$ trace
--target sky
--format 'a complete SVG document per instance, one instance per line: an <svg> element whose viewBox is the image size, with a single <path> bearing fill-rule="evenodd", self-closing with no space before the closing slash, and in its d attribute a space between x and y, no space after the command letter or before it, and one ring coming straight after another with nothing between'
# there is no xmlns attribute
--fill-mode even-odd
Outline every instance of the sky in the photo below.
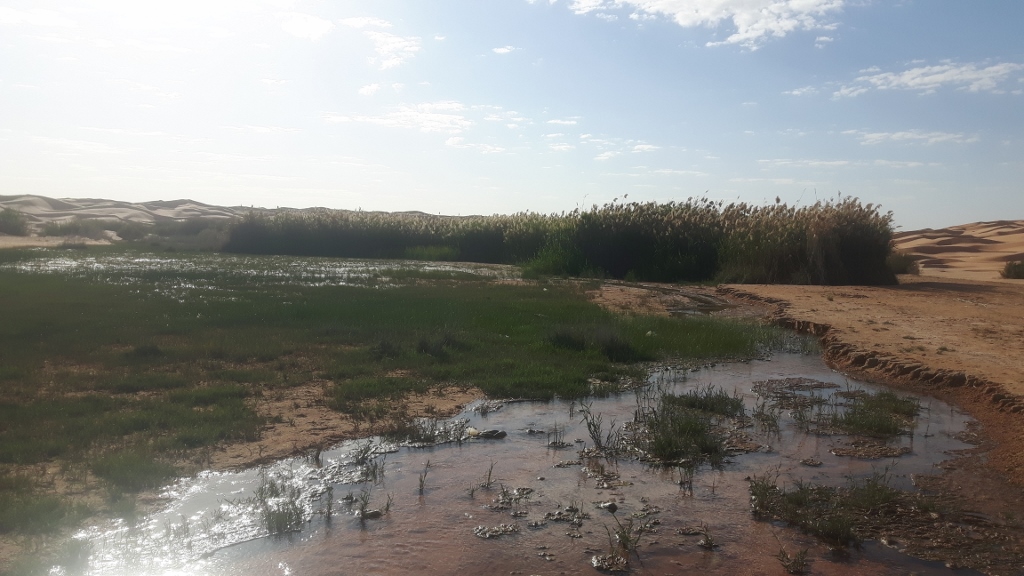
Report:
<svg viewBox="0 0 1024 576"><path fill-rule="evenodd" d="M999 219L1024 219L1024 2L1016 0L245 0L0 0L0 194L143 201L187 198L215 205L406 211L451 214L555 213L612 202L682 201L695 196L728 202L809 204L843 195L881 206L905 230Z"/></svg>

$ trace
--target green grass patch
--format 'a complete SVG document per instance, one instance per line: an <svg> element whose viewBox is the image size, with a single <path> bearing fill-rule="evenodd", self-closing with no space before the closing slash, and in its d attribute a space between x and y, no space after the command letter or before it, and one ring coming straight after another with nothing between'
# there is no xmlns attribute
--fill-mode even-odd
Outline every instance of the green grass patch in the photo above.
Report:
<svg viewBox="0 0 1024 576"><path fill-rule="evenodd" d="M884 390L854 397L851 404L845 410L835 416L834 425L846 433L878 437L891 437L907 433L909 426L920 410L919 401L911 397L902 397L891 391Z"/></svg>
<svg viewBox="0 0 1024 576"><path fill-rule="evenodd" d="M94 474L108 483L112 490L123 492L136 492L141 490L157 488L176 475L176 469L171 465L160 461L147 451L140 449L130 449L105 455L92 462L91 469Z"/></svg>

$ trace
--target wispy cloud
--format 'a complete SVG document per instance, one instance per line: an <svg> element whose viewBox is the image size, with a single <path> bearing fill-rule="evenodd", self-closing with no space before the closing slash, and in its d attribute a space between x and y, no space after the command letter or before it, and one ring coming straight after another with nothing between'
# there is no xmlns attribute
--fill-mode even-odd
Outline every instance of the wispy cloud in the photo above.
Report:
<svg viewBox="0 0 1024 576"><path fill-rule="evenodd" d="M988 92L1001 93L1000 85L1024 71L1024 64L1006 62L995 64L972 63L956 64L947 62L942 64L930 66L920 66L897 72L883 72L877 68L862 70L867 74L857 77L853 83L843 86L833 94L834 98L854 97L874 89L881 90L900 90L915 91L925 94L931 94L942 88L950 87L971 92Z"/></svg>
<svg viewBox="0 0 1024 576"><path fill-rule="evenodd" d="M76 23L58 12L52 10L38 9L34 9L22 11L7 7L0 7L0 25L24 25L44 27L75 27Z"/></svg>
<svg viewBox="0 0 1024 576"><path fill-rule="evenodd" d="M473 125L473 122L464 115L465 105L455 101L441 101L408 105L403 105L392 111L381 115L358 115L352 116L329 114L324 116L325 120L332 123L345 122L359 122L397 128L414 129L424 132L437 132L453 134L458 134Z"/></svg>
<svg viewBox="0 0 1024 576"><path fill-rule="evenodd" d="M283 15L281 26L287 33L300 38L316 41L334 29L334 25L331 21L307 14L291 12Z"/></svg>
<svg viewBox="0 0 1024 576"><path fill-rule="evenodd" d="M363 33L373 44L377 57L369 59L371 64L383 70L401 65L416 55L421 49L421 37L406 37L379 30L381 28L391 28L392 24L386 20L369 17L344 18L340 22L345 25L353 28L364 29Z"/></svg>
<svg viewBox="0 0 1024 576"><path fill-rule="evenodd" d="M578 120L572 119L553 119L547 121L548 124L561 125L576 125Z"/></svg>
<svg viewBox="0 0 1024 576"><path fill-rule="evenodd" d="M646 144L638 144L633 147L633 152L642 152L658 150L660 147L654 145Z"/></svg>
<svg viewBox="0 0 1024 576"><path fill-rule="evenodd" d="M353 17L340 20L340 22L344 25L355 28L365 28L369 27L376 28L389 28L393 25L389 21L378 18L370 17Z"/></svg>
<svg viewBox="0 0 1024 576"><path fill-rule="evenodd" d="M783 92L783 94L795 96L799 96L812 95L817 93L818 89L812 86L803 86L805 87L798 88L788 91Z"/></svg>
<svg viewBox="0 0 1024 576"><path fill-rule="evenodd" d="M494 53L502 55L510 53L514 51L519 50L519 48L510 45L506 45L506 46L494 48L492 50Z"/></svg>
<svg viewBox="0 0 1024 576"><path fill-rule="evenodd" d="M372 96L378 92L380 88L380 84L376 83L363 86L357 91L361 95L368 96Z"/></svg>
<svg viewBox="0 0 1024 576"><path fill-rule="evenodd" d="M366 31L365 35L373 42L379 58L371 59L371 63L378 64L381 71L401 65L413 57L421 48L421 41L419 37L404 37L382 31Z"/></svg>
<svg viewBox="0 0 1024 576"><path fill-rule="evenodd" d="M769 39L781 37L798 30L831 29L836 25L829 18L843 8L846 0L572 0L568 6L577 14L605 14L625 8L633 11L629 18L636 20L667 18L686 28L702 27L717 28L726 22L730 22L736 31L721 42L707 42L708 46L727 44L738 44L754 49Z"/></svg>
<svg viewBox="0 0 1024 576"><path fill-rule="evenodd" d="M486 154L500 153L505 151L504 147L480 143L470 143L465 141L465 138L457 136L449 137L445 142L446 145L451 147L463 149L474 149Z"/></svg>
<svg viewBox="0 0 1024 576"><path fill-rule="evenodd" d="M757 162L762 165L778 167L796 167L819 168L830 168L847 166L852 164L851 161L845 160L796 159L781 158L775 159L762 159Z"/></svg>
<svg viewBox="0 0 1024 576"><path fill-rule="evenodd" d="M856 130L846 130L842 134L856 136L865 145L873 145L885 142L898 142L930 145L942 143L955 143L959 144L974 143L980 139L976 136L971 136L961 133L953 133L937 131L912 130L895 132L871 132Z"/></svg>

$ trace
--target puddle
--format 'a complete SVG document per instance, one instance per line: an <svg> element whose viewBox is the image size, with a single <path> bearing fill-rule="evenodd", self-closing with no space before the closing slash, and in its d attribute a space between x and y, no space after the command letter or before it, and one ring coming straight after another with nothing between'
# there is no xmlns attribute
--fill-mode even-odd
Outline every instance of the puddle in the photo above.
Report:
<svg viewBox="0 0 1024 576"><path fill-rule="evenodd" d="M569 401L509 403L490 411L467 411L455 420L457 434L465 426L506 431L503 439L471 440L424 448L376 446L374 454L360 454L368 441L346 442L313 458L286 460L269 467L234 473L207 473L178 482L166 491L167 508L135 523L92 527L78 536L92 543L88 574L100 576L217 576L265 574L595 574L590 558L605 553L618 522L648 523L630 567L633 574L783 574L777 555L781 547L794 554L806 547L814 574L950 574L941 564L919 561L872 542L839 558L799 531L751 518L747 477L778 465L781 485L801 480L834 485L870 475L894 460L859 460L830 453L848 438L805 434L784 417L777 436L749 430L760 451L730 457L721 471L702 466L694 477L692 494L680 488L676 472L630 460L591 460L560 466L578 458L578 449L590 438L577 410L571 418ZM767 361L721 365L692 372L659 371L651 379L678 392L709 383L742 396L749 415L757 401L751 390L757 381L802 377L838 386L816 391L878 389L832 372L817 357L786 354ZM894 486L911 489L911 475L936 473L935 465L948 458L947 451L967 447L955 438L969 420L963 412L924 397L912 432L894 445L910 449L891 469ZM632 419L637 399L628 393L594 401L590 410L619 425ZM269 537L264 510L301 516L301 531ZM381 518L361 520L353 514L363 490L369 490L367 510L390 509ZM603 488L583 468L617 472L621 484ZM692 527L704 525L719 546L711 552L700 547ZM569 507L588 515L577 527L552 515ZM384 474L382 483L365 482L368 467L355 463L362 458ZM492 510L503 489L513 501L510 509ZM556 427L567 448L549 448ZM804 458L822 461L818 468L799 464ZM615 515L597 505L615 501ZM490 472L491 488L482 487Z"/></svg>

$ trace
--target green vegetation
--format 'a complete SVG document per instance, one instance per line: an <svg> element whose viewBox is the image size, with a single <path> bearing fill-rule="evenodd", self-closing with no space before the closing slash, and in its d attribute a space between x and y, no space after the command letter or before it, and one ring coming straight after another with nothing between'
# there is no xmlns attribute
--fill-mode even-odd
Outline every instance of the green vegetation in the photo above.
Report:
<svg viewBox="0 0 1024 576"><path fill-rule="evenodd" d="M93 219L82 219L76 217L68 220L55 221L46 223L41 227L40 234L47 236L75 236L95 239L99 239L103 238L106 222Z"/></svg>
<svg viewBox="0 0 1024 576"><path fill-rule="evenodd" d="M376 258L410 258L431 257L472 262L523 264L528 276L558 275L610 277L662 281L705 281L714 279L739 282L839 284L894 284L895 277L886 264L892 233L891 214L880 214L878 207L848 198L797 208L779 204L763 207L691 199L685 202L610 204L558 215L523 213L507 216L442 217L416 213L387 213L320 210L269 215L251 214L233 226L224 248L228 252Z"/></svg>
<svg viewBox="0 0 1024 576"><path fill-rule="evenodd" d="M24 214L16 210L5 208L0 211L0 233L16 236L25 236L29 234L28 224Z"/></svg>
<svg viewBox="0 0 1024 576"><path fill-rule="evenodd" d="M819 538L830 545L840 546L859 545L861 540L874 536L877 530L896 519L907 519L918 516L931 522L925 511L931 506L919 496L891 488L889 469L876 471L868 477L860 480L850 479L845 487L818 486L798 480L789 491L778 487L778 468L752 477L750 481L751 505L755 517L764 520L781 520Z"/></svg>
<svg viewBox="0 0 1024 576"><path fill-rule="evenodd" d="M893 274L919 274L919 267L917 261L918 258L904 252L892 252L886 260L886 265Z"/></svg>
<svg viewBox="0 0 1024 576"><path fill-rule="evenodd" d="M645 456L662 463L683 463L691 476L701 462L708 461L713 465L720 464L726 454L725 439L719 425L722 419L740 416L745 412L741 399L727 394L721 389L709 385L699 387L682 395L675 395L651 390L638 392L635 420L641 427L641 432L632 440Z"/></svg>
<svg viewBox="0 0 1024 576"><path fill-rule="evenodd" d="M1024 279L1024 262L1020 261L1007 261L1001 273L1001 277L1009 279Z"/></svg>
<svg viewBox="0 0 1024 576"><path fill-rule="evenodd" d="M308 270L271 258L248 259L246 267L267 267L247 276L229 272L234 256L208 255L199 267L194 256L140 254L137 250L106 247L79 253L103 272L42 273L18 272L63 250L8 251L0 268L0 301L4 302L4 318L0 325L0 475L59 458L69 480L81 484L99 478L109 493L110 514L132 506L131 493L158 486L215 443L258 439L265 422L255 409L262 401L283 399L289 388L317 383L328 406L359 418L398 426L405 417L403 396L449 386L474 386L495 397L582 397L592 393L595 374L608 383L645 374L637 362L666 358L692 359L753 356L773 345L779 334L772 329L705 318L623 317L588 302L580 283L507 284L466 273L431 270L386 272L386 281L365 280L368 286L330 286L308 281ZM80 517L77 505L6 480L0 483L1 531L34 533ZM294 510L267 510L268 529L287 531L295 519ZM141 264L113 266L117 258Z"/></svg>

